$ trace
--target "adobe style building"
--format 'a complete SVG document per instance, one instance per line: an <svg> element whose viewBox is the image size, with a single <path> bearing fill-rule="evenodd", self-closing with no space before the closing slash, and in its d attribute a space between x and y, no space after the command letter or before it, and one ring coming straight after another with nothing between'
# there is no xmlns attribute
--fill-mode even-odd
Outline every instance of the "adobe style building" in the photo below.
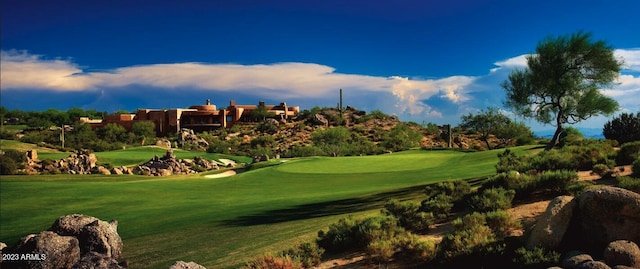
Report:
<svg viewBox="0 0 640 269"><path fill-rule="evenodd" d="M184 128L192 129L196 132L212 130L220 128L229 128L236 124L251 123L256 121L251 115L253 111L263 107L268 112L273 114L276 119L287 119L298 114L301 109L297 106L288 106L284 101L278 105L267 105L261 100L258 105L237 105L234 100L231 100L228 107L223 109L218 109L207 99L205 105L195 105L185 109L138 109L135 114L114 114L108 115L102 120L90 120L87 118L80 118L80 122L84 122L90 125L94 129L101 128L110 123L115 123L130 131L135 123L141 121L152 121L155 125L157 136L165 136L171 133L175 133Z"/></svg>

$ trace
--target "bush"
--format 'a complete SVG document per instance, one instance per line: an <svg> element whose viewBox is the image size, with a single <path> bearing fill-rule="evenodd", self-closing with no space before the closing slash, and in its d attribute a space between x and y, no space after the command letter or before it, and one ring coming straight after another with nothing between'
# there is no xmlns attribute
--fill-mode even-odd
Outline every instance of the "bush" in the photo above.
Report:
<svg viewBox="0 0 640 269"><path fill-rule="evenodd" d="M16 173L18 168L16 162L11 158L5 155L0 155L0 174L3 175L12 175Z"/></svg>
<svg viewBox="0 0 640 269"><path fill-rule="evenodd" d="M633 191L637 193L640 193L640 179L626 176L624 177L618 177L616 178L617 184L618 187Z"/></svg>
<svg viewBox="0 0 640 269"><path fill-rule="evenodd" d="M518 220L514 219L512 215L505 211L498 211L487 212L485 215L486 222L487 224L495 234L499 238L504 238L508 236L511 231L518 229L522 227Z"/></svg>
<svg viewBox="0 0 640 269"><path fill-rule="evenodd" d="M593 166L592 173L597 175L601 177L602 178L609 177L612 175L612 171L607 164L597 164Z"/></svg>
<svg viewBox="0 0 640 269"><path fill-rule="evenodd" d="M531 169L531 165L530 165L526 156L520 157L513 152L509 149L507 149L503 152L498 154L499 161L496 165L496 173L502 173L512 171L524 172Z"/></svg>
<svg viewBox="0 0 640 269"><path fill-rule="evenodd" d="M315 242L307 242L298 245L290 249L283 252L283 256L287 256L291 257L296 260L301 262L302 266L306 268L309 268L320 264L324 249L320 248Z"/></svg>
<svg viewBox="0 0 640 269"><path fill-rule="evenodd" d="M632 164L632 172L633 176L638 177L640 177L640 155Z"/></svg>
<svg viewBox="0 0 640 269"><path fill-rule="evenodd" d="M446 181L428 185L425 189L425 193L426 193L428 197L434 197L443 194L451 198L452 201L460 200L462 198L466 195L472 192L471 186L468 182L461 180L455 181Z"/></svg>
<svg viewBox="0 0 640 269"><path fill-rule="evenodd" d="M432 240L424 239L416 235L408 232L405 236L399 237L399 246L401 250L400 253L406 256L415 261L426 262L431 260L435 258L436 254L436 243Z"/></svg>
<svg viewBox="0 0 640 269"><path fill-rule="evenodd" d="M522 190L527 189L530 184L534 181L534 177L530 175L520 173L516 171L510 171L506 172L500 173L492 177L486 182L483 184L482 188L494 188L501 187L505 189L515 190L517 195Z"/></svg>
<svg viewBox="0 0 640 269"><path fill-rule="evenodd" d="M471 197L470 202L471 207L477 211L484 212L499 210L502 210L510 208L516 192L513 190L506 190L502 188L492 188L490 189L486 189L479 194Z"/></svg>
<svg viewBox="0 0 640 269"><path fill-rule="evenodd" d="M277 257L269 255L256 258L252 261L248 262L242 269L298 269L303 268L302 264L294 259L286 255L284 256L275 256Z"/></svg>
<svg viewBox="0 0 640 269"><path fill-rule="evenodd" d="M451 197L443 193L442 193L435 196L422 201L421 206L421 211L430 212L435 218L439 220L444 219L448 217L454 205Z"/></svg>
<svg viewBox="0 0 640 269"><path fill-rule="evenodd" d="M636 114L630 113L622 113L621 115L604 124L603 133L606 138L616 140L621 144L629 142L636 141L640 140L640 111Z"/></svg>
<svg viewBox="0 0 640 269"><path fill-rule="evenodd" d="M548 250L542 247L537 247L537 245L533 250L529 250L523 247L519 248L515 251L515 256L513 262L518 265L523 265L528 268L545 268L550 267L559 263L560 253L552 250Z"/></svg>
<svg viewBox="0 0 640 269"><path fill-rule="evenodd" d="M528 189L531 191L538 190L542 189L550 191L557 194L562 194L566 193L568 186L572 183L577 181L579 177L575 171L561 170L556 171L546 171L537 175L535 180L532 185Z"/></svg>
<svg viewBox="0 0 640 269"><path fill-rule="evenodd" d="M368 256L372 257L373 260L377 262L388 262L392 260L394 255L396 252L396 245L393 239L377 239L372 242L366 247L366 252Z"/></svg>
<svg viewBox="0 0 640 269"><path fill-rule="evenodd" d="M617 165L628 165L635 161L640 155L640 141L634 141L636 142L632 142L626 143L621 145L620 149L616 158L616 161Z"/></svg>
<svg viewBox="0 0 640 269"><path fill-rule="evenodd" d="M398 234L403 233L405 230L398 226L398 220L391 216L379 215L367 218L362 220L358 220L351 217L341 219L336 223L331 224L327 232L320 230L318 234L317 244L329 252L338 252L350 249L367 247L368 244L377 239L387 239L392 238Z"/></svg>
<svg viewBox="0 0 640 269"><path fill-rule="evenodd" d="M391 200L385 204L385 209L386 213L393 216L397 218L401 226L406 229L419 231L428 229L431 224L433 224L434 217L432 213L427 213L420 211L420 204L415 202L409 201L405 202L401 202L397 200Z"/></svg>
<svg viewBox="0 0 640 269"><path fill-rule="evenodd" d="M469 255L477 251L483 246L487 245L496 241L496 237L492 230L487 225L484 215L479 213L475 213L453 220L454 231L444 236L444 237L439 246L439 250L442 256L446 259L451 259L460 256Z"/></svg>
<svg viewBox="0 0 640 269"><path fill-rule="evenodd" d="M320 148L315 146L293 146L288 152L287 157L304 157L317 156L321 156L325 155L324 151Z"/></svg>

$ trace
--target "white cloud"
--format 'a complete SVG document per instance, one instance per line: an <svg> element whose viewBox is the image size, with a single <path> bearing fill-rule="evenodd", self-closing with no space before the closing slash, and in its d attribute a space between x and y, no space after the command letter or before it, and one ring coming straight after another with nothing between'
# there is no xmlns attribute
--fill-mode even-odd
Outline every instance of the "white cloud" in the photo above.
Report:
<svg viewBox="0 0 640 269"><path fill-rule="evenodd" d="M509 58L505 60L497 62L494 63L494 65L499 66L490 70L491 72L495 72L503 68L523 68L527 67L527 57L531 54L524 54L515 57Z"/></svg>
<svg viewBox="0 0 640 269"><path fill-rule="evenodd" d="M640 71L640 48L634 48L630 49L615 49L614 54L617 58L621 58L624 62L624 69L629 70L636 71Z"/></svg>
<svg viewBox="0 0 640 269"><path fill-rule="evenodd" d="M82 70L76 65L68 61L58 59L50 60L44 59L38 55L31 55L24 51L1 51L0 74L0 86L2 89L21 88L38 88L55 90L60 91L79 91L92 88L95 82L93 78L82 75Z"/></svg>

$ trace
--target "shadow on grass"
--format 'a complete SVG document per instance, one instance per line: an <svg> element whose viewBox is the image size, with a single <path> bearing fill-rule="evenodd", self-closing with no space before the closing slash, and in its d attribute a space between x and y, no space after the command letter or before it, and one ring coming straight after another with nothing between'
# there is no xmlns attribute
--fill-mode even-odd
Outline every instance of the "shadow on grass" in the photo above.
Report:
<svg viewBox="0 0 640 269"><path fill-rule="evenodd" d="M402 200L427 198L424 194L424 189L428 184L424 184L400 189L392 191L363 196L362 197L338 200L318 203L305 204L285 209L271 210L252 215L241 216L235 219L223 221L223 224L227 226L248 226L264 224L272 224L298 220L338 215L346 214L382 208L387 201L391 199L395 199ZM481 178L466 179L471 185L478 185L486 180L486 176Z"/></svg>

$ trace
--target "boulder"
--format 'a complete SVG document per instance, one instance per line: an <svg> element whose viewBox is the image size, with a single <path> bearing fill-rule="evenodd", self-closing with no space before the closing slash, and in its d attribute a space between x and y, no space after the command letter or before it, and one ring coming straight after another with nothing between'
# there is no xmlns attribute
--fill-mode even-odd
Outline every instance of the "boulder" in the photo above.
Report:
<svg viewBox="0 0 640 269"><path fill-rule="evenodd" d="M593 259L589 254L585 254L581 252L575 251L571 252L569 252L565 258L561 260L561 266L564 268L569 268L567 269L575 268L579 265L586 262L591 261L593 261Z"/></svg>
<svg viewBox="0 0 640 269"><path fill-rule="evenodd" d="M117 259L121 256L123 244L121 239L117 231L117 221L113 220L109 222L103 221L94 217L78 214L74 214L61 217L55 222L49 230L62 235L75 236L79 242L80 250L84 254L94 251Z"/></svg>
<svg viewBox="0 0 640 269"><path fill-rule="evenodd" d="M181 261L177 261L168 268L170 269L205 269L207 268L194 262L187 262Z"/></svg>
<svg viewBox="0 0 640 269"><path fill-rule="evenodd" d="M122 253L123 243L117 231L117 222L115 220L108 222L97 220L87 225L85 225L78 236L82 252L87 253L92 251L97 252L116 259L120 258Z"/></svg>
<svg viewBox="0 0 640 269"><path fill-rule="evenodd" d="M0 251L7 247L7 246L4 242L0 242Z"/></svg>
<svg viewBox="0 0 640 269"><path fill-rule="evenodd" d="M576 266L575 268L578 269L612 269L608 265L603 262L599 261L587 261Z"/></svg>
<svg viewBox="0 0 640 269"><path fill-rule="evenodd" d="M83 227L100 219L93 217L80 214L72 214L63 216L57 219L49 229L49 230L61 235L67 235L75 236L79 235Z"/></svg>
<svg viewBox="0 0 640 269"><path fill-rule="evenodd" d="M37 235L30 235L22 239L13 252L16 253L31 253L36 254L25 261L21 261L26 268L58 269L65 268L70 268L80 260L80 250L78 240L72 236L62 236L50 231L44 231Z"/></svg>
<svg viewBox="0 0 640 269"><path fill-rule="evenodd" d="M329 123L328 121L323 115L319 114L314 114L311 119L311 123L314 125L321 125L327 127Z"/></svg>
<svg viewBox="0 0 640 269"><path fill-rule="evenodd" d="M103 166L98 166L94 168L94 173L98 174L107 175L111 175L111 173L108 169Z"/></svg>
<svg viewBox="0 0 640 269"><path fill-rule="evenodd" d="M118 175L123 175L123 173L122 169L117 167L113 167L111 170L111 174Z"/></svg>
<svg viewBox="0 0 640 269"><path fill-rule="evenodd" d="M112 257L101 253L93 252L94 251L84 254L81 259L71 268L76 269L92 269L96 268L107 269L122 269L127 268L126 262L122 263L118 263L118 261Z"/></svg>
<svg viewBox="0 0 640 269"><path fill-rule="evenodd" d="M577 220L581 234L580 238L584 241L585 248L595 250L599 252L603 250L608 243L617 240L630 240L636 242L640 242L640 212L640 195L631 191L615 187L602 187L602 188L587 190L577 197L577 216Z"/></svg>
<svg viewBox="0 0 640 269"><path fill-rule="evenodd" d="M537 246L541 246L547 249L556 249L560 244L569 226L575 206L574 198L571 196L558 196L550 201L545 211L538 219L528 239L527 248L532 249Z"/></svg>
<svg viewBox="0 0 640 269"><path fill-rule="evenodd" d="M160 139L156 142L156 146L164 148L171 148L171 142L169 140L165 139Z"/></svg>
<svg viewBox="0 0 640 269"><path fill-rule="evenodd" d="M607 264L614 266L619 265L640 268L640 249L637 244L631 241L625 240L617 240L609 243L604 252L603 257Z"/></svg>
<svg viewBox="0 0 640 269"><path fill-rule="evenodd" d="M266 119L265 119L264 123L266 124L270 124L275 126L279 126L279 121L273 118L268 118Z"/></svg>
<svg viewBox="0 0 640 269"><path fill-rule="evenodd" d="M27 162L31 163L33 162L37 162L38 160L38 155L36 150L34 149L30 150L27 150L26 152Z"/></svg>

